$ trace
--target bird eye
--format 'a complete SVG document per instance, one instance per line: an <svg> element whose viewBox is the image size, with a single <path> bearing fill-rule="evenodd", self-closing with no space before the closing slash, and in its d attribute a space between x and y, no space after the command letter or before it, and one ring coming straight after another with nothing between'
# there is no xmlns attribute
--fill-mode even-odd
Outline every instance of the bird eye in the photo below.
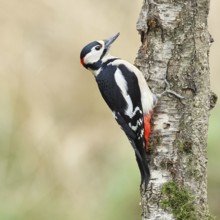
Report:
<svg viewBox="0 0 220 220"><path fill-rule="evenodd" d="M101 45L97 45L95 48L95 50L100 50L102 46Z"/></svg>

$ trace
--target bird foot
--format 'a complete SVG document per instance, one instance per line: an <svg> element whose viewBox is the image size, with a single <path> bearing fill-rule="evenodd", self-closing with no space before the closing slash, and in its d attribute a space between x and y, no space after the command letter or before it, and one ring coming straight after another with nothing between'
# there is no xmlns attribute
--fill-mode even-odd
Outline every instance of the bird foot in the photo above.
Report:
<svg viewBox="0 0 220 220"><path fill-rule="evenodd" d="M164 80L166 85L165 91L164 91L161 93L160 94L156 94L156 96L158 99L162 97L162 95L165 95L163 94L167 93L171 94L175 96L179 99L184 99L184 97L175 92L176 91L170 90L170 85L167 80L167 79Z"/></svg>

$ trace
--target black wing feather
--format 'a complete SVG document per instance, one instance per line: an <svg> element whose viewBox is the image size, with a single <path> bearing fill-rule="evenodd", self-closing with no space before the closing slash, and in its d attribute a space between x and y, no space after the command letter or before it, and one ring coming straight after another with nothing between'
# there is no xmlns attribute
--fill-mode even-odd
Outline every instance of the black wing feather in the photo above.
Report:
<svg viewBox="0 0 220 220"><path fill-rule="evenodd" d="M97 83L101 93L105 101L111 110L114 112L116 120L123 130L131 143L135 151L136 159L140 170L141 176L141 183L145 182L145 185L147 185L149 180L150 174L148 166L146 159L146 144L144 134L144 120L142 107L141 100L141 96L137 78L135 74L129 71L129 69L124 65L115 66L111 65L108 65L100 72L96 78ZM127 103L122 94L120 89L117 84L114 77L117 68L121 71L127 83L128 91L127 91L132 101L134 109L138 109L135 114L131 117L125 114L125 110L127 106Z"/></svg>

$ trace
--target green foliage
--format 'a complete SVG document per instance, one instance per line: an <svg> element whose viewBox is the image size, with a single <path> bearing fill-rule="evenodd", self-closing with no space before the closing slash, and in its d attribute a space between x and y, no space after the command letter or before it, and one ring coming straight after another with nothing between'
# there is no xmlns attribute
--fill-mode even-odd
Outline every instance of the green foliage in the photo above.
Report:
<svg viewBox="0 0 220 220"><path fill-rule="evenodd" d="M207 216L207 220L215 220L217 218L215 216L211 215L208 213Z"/></svg>
<svg viewBox="0 0 220 220"><path fill-rule="evenodd" d="M194 202L194 198L190 192L186 189L185 188L181 188L174 182L165 183L161 191L162 193L161 207L164 209L167 209L171 211L176 219L179 220L196 220L197 218Z"/></svg>

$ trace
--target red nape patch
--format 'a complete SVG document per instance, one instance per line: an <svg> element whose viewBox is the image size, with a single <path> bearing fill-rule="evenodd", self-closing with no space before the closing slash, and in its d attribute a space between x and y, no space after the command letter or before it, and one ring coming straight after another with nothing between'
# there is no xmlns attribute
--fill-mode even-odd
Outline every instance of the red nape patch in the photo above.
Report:
<svg viewBox="0 0 220 220"><path fill-rule="evenodd" d="M150 119L151 121L152 112L150 112L149 115L145 115L144 118L144 132L146 144L146 150L148 153L148 141L151 130Z"/></svg>
<svg viewBox="0 0 220 220"><path fill-rule="evenodd" d="M84 58L80 59L80 62L83 66L84 64L84 60L83 59Z"/></svg>

